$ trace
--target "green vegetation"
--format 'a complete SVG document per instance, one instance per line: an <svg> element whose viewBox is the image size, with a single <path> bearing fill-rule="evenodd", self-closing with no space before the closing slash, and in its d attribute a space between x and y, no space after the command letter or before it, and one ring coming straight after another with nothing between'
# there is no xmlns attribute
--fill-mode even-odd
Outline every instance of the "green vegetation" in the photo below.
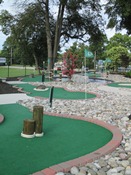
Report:
<svg viewBox="0 0 131 175"><path fill-rule="evenodd" d="M131 70L130 72L126 72L125 75L126 77L131 78Z"/></svg>
<svg viewBox="0 0 131 175"><path fill-rule="evenodd" d="M0 78L15 77L17 77L29 75L33 73L35 74L39 74L38 73L37 71L34 71L34 69L28 69L22 68L24 69L20 68L22 69L18 68L9 68L9 72L8 69L8 67L4 67L0 66Z"/></svg>
<svg viewBox="0 0 131 175"><path fill-rule="evenodd" d="M126 82L121 82L119 83L112 83L108 84L108 86L120 88L131 88L131 83L126 83L128 82L124 83Z"/></svg>

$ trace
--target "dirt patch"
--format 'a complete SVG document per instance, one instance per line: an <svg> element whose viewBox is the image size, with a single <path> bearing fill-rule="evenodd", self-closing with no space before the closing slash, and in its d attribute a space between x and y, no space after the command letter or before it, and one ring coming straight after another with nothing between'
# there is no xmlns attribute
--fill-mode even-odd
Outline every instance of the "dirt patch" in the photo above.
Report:
<svg viewBox="0 0 131 175"><path fill-rule="evenodd" d="M14 85L11 85L5 82L0 81L0 94L4 94L17 93L23 93L19 91L18 90L18 89L14 87L12 86ZM8 78L5 80L10 81L16 81L19 79L15 78Z"/></svg>

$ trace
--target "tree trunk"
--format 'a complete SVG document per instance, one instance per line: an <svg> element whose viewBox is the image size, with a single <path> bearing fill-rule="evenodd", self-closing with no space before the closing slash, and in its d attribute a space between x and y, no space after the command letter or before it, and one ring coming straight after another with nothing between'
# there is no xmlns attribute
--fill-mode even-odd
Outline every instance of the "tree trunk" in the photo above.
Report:
<svg viewBox="0 0 131 175"><path fill-rule="evenodd" d="M31 119L25 119L23 123L23 132L21 134L22 137L31 138L35 137L34 136L35 128L35 120Z"/></svg>
<svg viewBox="0 0 131 175"><path fill-rule="evenodd" d="M56 24L55 33L55 38L53 42L53 48L52 45L52 38L50 25L49 18L49 0L38 0L38 1L44 10L45 22L46 31L47 39L48 55L48 71L49 73L52 68L53 68L55 60L57 57L57 53L60 40L62 24L64 12L65 6L67 2L67 0L65 1L60 2L59 6L59 10Z"/></svg>
<svg viewBox="0 0 131 175"><path fill-rule="evenodd" d="M38 136L43 136L43 106L34 106L33 109L33 118L35 121L35 135Z"/></svg>
<svg viewBox="0 0 131 175"><path fill-rule="evenodd" d="M45 23L46 30L47 40L48 56L48 68L47 69L49 73L52 68L52 55L53 57L52 50L53 50L52 47L52 43L51 32L49 18L49 0L46 0L45 4L44 2L45 14L44 12L45 16L45 21L46 25Z"/></svg>
<svg viewBox="0 0 131 175"><path fill-rule="evenodd" d="M35 61L36 70L38 70L38 73L41 74L39 67L37 58L35 54L33 52L33 56Z"/></svg>
<svg viewBox="0 0 131 175"><path fill-rule="evenodd" d="M65 7L65 3L60 3L59 8L57 19L55 33L54 47L53 54L53 66L55 62L55 60L57 57L58 48L60 40L61 34L62 25L64 12Z"/></svg>

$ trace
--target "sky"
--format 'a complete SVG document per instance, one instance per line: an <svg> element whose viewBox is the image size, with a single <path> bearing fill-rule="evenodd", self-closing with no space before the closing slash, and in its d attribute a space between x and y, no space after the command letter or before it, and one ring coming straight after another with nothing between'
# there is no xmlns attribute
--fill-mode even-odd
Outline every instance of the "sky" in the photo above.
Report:
<svg viewBox="0 0 131 175"><path fill-rule="evenodd" d="M15 9L12 5L14 1L15 0L4 0L4 3L0 4L0 13L2 9L3 10L6 10L10 12L11 13L15 13ZM1 31L1 27L0 30L0 51L2 48L2 46L7 37L8 36L4 35ZM105 31L107 35L107 37L108 39L112 37L112 35L113 37L115 33L115 29L107 29L109 30L105 30ZM71 43L65 45L65 47L66 49L70 47L74 41L73 42L69 42ZM120 32L123 34L124 34L127 32L124 30ZM103 2L106 0L102 0Z"/></svg>

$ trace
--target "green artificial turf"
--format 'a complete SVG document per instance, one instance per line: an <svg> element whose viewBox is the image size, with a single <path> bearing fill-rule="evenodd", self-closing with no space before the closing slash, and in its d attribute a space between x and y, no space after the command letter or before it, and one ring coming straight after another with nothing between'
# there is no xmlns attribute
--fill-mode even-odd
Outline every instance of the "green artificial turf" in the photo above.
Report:
<svg viewBox="0 0 131 175"><path fill-rule="evenodd" d="M22 81L25 82L42 82L42 75L37 75L39 76L34 76L34 78L32 78L28 76L23 78ZM48 78L45 78L45 82L52 81Z"/></svg>
<svg viewBox="0 0 131 175"><path fill-rule="evenodd" d="M0 105L0 112L5 116L5 120L0 126L0 175L8 175L6 174L14 175L28 175L32 173L36 172L53 165L66 161L74 159L94 151L103 146L112 139L112 133L108 130L95 124L83 121L51 116L44 115L43 122L43 128L45 135L39 138L37 137L29 139L21 137L21 134L23 126L23 120L26 119L32 118L32 113L26 108L18 104L11 104L7 105Z"/></svg>
<svg viewBox="0 0 131 175"><path fill-rule="evenodd" d="M100 77L101 77L101 75L97 73L94 74L93 72L87 72L86 74L89 78Z"/></svg>
<svg viewBox="0 0 131 175"><path fill-rule="evenodd" d="M79 99L85 99L85 97L88 98L93 98L97 96L94 94L86 93L86 96L84 92L71 92L66 90L62 88L56 88L55 86L53 94L53 98L60 99L70 99L74 100ZM46 98L49 98L50 90L51 86L50 88L49 86L47 91L37 91L33 89L37 87L29 84L18 84L15 86L20 87L26 92L30 92L31 93L27 95L32 96L38 96Z"/></svg>
<svg viewBox="0 0 131 175"><path fill-rule="evenodd" d="M131 88L131 83L125 82L120 82L118 83L112 83L108 84L108 86L115 87L120 88L118 87L123 88ZM125 84L126 85L121 85L121 84ZM129 85L130 86L127 85L128 83Z"/></svg>

